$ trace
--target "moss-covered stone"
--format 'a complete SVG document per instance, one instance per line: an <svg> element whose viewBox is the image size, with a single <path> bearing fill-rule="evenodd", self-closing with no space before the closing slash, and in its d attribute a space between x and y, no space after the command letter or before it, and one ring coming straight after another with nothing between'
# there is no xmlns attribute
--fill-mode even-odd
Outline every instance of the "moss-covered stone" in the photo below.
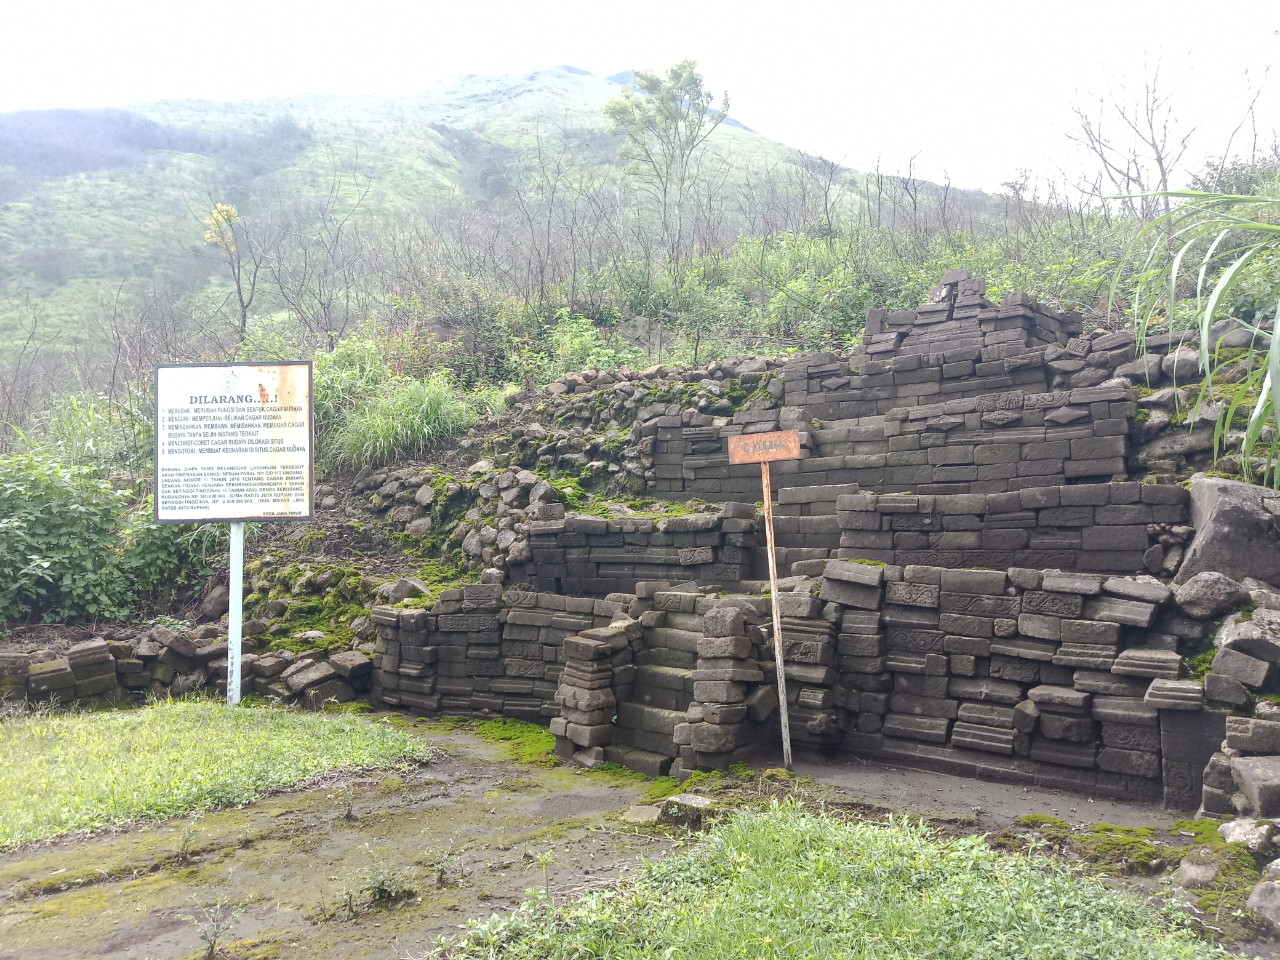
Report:
<svg viewBox="0 0 1280 960"><path fill-rule="evenodd" d="M1126 827L1100 823L1093 826L1088 833L1074 835L1071 839L1084 858L1098 865L1128 873L1150 874L1160 872L1167 863L1168 852L1166 848L1152 842L1156 833L1152 827Z"/></svg>
<svg viewBox="0 0 1280 960"><path fill-rule="evenodd" d="M1069 839L1072 832L1071 823L1061 818L1049 815L1035 814L1028 814L1017 817L1014 822L1019 825L1029 827L1036 830L1048 841L1060 843Z"/></svg>

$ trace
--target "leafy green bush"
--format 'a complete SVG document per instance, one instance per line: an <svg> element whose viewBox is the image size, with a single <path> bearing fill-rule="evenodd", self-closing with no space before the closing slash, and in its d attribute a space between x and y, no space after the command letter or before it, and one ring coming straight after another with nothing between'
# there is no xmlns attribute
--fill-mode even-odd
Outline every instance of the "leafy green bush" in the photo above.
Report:
<svg viewBox="0 0 1280 960"><path fill-rule="evenodd" d="M152 495L148 495L124 517L121 550L121 569L130 577L136 590L156 591L164 587L189 583L204 565L207 558L192 538L199 528L194 524L158 524L154 522L154 505Z"/></svg>
<svg viewBox="0 0 1280 960"><path fill-rule="evenodd" d="M48 398L47 407L20 435L21 449L72 466L91 466L110 471L138 471L148 469L153 455L154 438L152 405L148 398L127 385L114 398L92 394L57 393Z"/></svg>
<svg viewBox="0 0 1280 960"><path fill-rule="evenodd" d="M127 498L90 468L68 467L30 454L0 458L0 576L0 621L32 616L48 620L121 617L132 607L129 581L121 569L118 526Z"/></svg>
<svg viewBox="0 0 1280 960"><path fill-rule="evenodd" d="M1208 402L1224 398L1215 417L1214 459L1237 416L1251 409L1241 447L1244 477L1280 486L1280 471L1273 467L1280 458L1280 438L1262 439L1264 426L1280 422L1280 180L1258 195L1235 195L1180 190L1159 195L1180 201L1175 208L1144 226L1135 236L1125 259L1148 267L1133 299L1133 324L1141 345L1151 325L1191 318L1198 333L1200 369L1204 375L1194 407L1197 411ZM1249 361L1242 367L1233 351L1222 351L1214 340L1213 324L1234 312L1251 320L1242 324L1255 338ZM1255 472L1254 452L1266 453L1260 473ZM1122 278L1118 272L1112 286L1113 298ZM1271 330L1262 325L1269 313Z"/></svg>

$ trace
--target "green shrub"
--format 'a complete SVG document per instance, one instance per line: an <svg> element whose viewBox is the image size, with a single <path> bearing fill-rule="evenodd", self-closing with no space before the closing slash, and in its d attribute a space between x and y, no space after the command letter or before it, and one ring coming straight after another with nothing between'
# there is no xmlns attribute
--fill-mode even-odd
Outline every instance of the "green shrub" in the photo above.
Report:
<svg viewBox="0 0 1280 960"><path fill-rule="evenodd" d="M147 471L153 458L154 443L153 408L148 398L135 389L126 386L115 399L91 394L55 394L49 398L47 408L22 436L24 451L70 466L96 467L109 471Z"/></svg>
<svg viewBox="0 0 1280 960"><path fill-rule="evenodd" d="M0 459L0 563L0 621L34 616L48 621L90 618L114 618L124 616L133 605L129 583L122 571L118 525L125 511L126 494L115 490L92 469L63 466L38 456L20 455Z"/></svg>
<svg viewBox="0 0 1280 960"><path fill-rule="evenodd" d="M196 549L192 537L199 528L194 524L158 524L154 522L154 505L152 496L148 495L125 517L121 558L121 568L132 580L135 590L155 591L166 587L189 583L203 564L204 554Z"/></svg>

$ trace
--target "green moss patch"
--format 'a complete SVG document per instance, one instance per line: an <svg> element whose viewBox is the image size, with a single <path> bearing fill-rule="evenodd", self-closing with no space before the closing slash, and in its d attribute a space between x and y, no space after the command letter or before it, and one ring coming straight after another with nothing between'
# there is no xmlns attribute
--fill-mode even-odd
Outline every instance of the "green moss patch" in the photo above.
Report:
<svg viewBox="0 0 1280 960"><path fill-rule="evenodd" d="M1217 831L1223 821L1211 818L1180 819L1173 822L1169 829L1170 833L1176 835L1193 834L1192 844L1196 846L1208 846L1216 848L1226 845Z"/></svg>
<svg viewBox="0 0 1280 960"><path fill-rule="evenodd" d="M1260 878L1260 870L1253 855L1244 843L1224 843L1219 836L1215 852L1220 862L1220 871L1211 888L1191 891L1196 897L1196 906L1210 915L1208 921L1221 931L1223 939L1229 942L1250 939L1264 930L1267 924L1244 910L1247 899Z"/></svg>
<svg viewBox="0 0 1280 960"><path fill-rule="evenodd" d="M1167 859L1167 849L1152 842L1155 834L1154 829L1149 827L1125 827L1101 823L1093 825L1090 832L1073 836L1072 841L1086 859L1100 866L1124 872L1150 874L1163 868Z"/></svg>
<svg viewBox="0 0 1280 960"><path fill-rule="evenodd" d="M1187 660L1188 669L1192 678L1197 679L1203 679L1211 670L1212 662L1217 652L1212 646L1210 640L1210 649L1206 650Z"/></svg>
<svg viewBox="0 0 1280 960"><path fill-rule="evenodd" d="M628 786L648 781L648 777L642 773L635 771L613 762L606 762L598 765L590 770L590 775L594 778L603 780L611 784L622 786Z"/></svg>
<svg viewBox="0 0 1280 960"><path fill-rule="evenodd" d="M655 803L682 792L682 788L675 778L670 776L661 776L654 779L643 797L644 802Z"/></svg>
<svg viewBox="0 0 1280 960"><path fill-rule="evenodd" d="M487 741L501 745L510 758L521 763L556 764L559 760L554 756L555 738L547 728L531 723L515 719L503 718L480 723L475 729L476 734Z"/></svg>
<svg viewBox="0 0 1280 960"><path fill-rule="evenodd" d="M1047 840L1060 843L1070 839L1072 831L1071 825L1068 821L1054 816L1037 814L1029 814L1017 817L1014 822L1019 825L1035 829Z"/></svg>

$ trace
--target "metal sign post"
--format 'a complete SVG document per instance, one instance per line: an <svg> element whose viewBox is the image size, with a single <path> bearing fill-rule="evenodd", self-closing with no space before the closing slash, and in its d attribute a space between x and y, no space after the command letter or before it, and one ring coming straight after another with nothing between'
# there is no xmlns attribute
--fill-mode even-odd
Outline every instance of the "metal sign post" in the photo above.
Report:
<svg viewBox="0 0 1280 960"><path fill-rule="evenodd" d="M798 431L774 432L738 436L728 438L728 452L730 464L760 463L761 473L771 595L773 634L784 764L786 769L792 770L792 762L780 611L772 504L772 493L769 463L775 461L800 459L800 437Z"/></svg>
<svg viewBox="0 0 1280 960"><path fill-rule="evenodd" d="M313 518L313 430L312 365L309 361L272 364L212 364L160 365L155 368L155 519L157 523L229 523L230 535L227 683L227 700L232 707L240 702L242 674L243 564L245 521L308 520Z"/></svg>
<svg viewBox="0 0 1280 960"><path fill-rule="evenodd" d="M243 521L234 521L229 524L230 544L228 635L228 661L227 694L228 705L237 706L241 696L241 658L243 607L243 554L245 525Z"/></svg>

